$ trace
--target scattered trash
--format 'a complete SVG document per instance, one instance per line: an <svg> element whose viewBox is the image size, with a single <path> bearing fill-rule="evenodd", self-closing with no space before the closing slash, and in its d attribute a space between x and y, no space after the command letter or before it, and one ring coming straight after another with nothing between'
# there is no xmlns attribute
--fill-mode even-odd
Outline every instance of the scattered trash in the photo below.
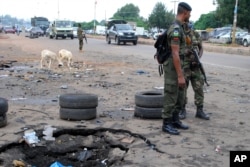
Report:
<svg viewBox="0 0 250 167"><path fill-rule="evenodd" d="M136 73L140 75L145 74L149 74L149 73L142 70L137 70Z"/></svg>
<svg viewBox="0 0 250 167"><path fill-rule="evenodd" d="M10 75L0 75L0 78L8 77Z"/></svg>
<svg viewBox="0 0 250 167"><path fill-rule="evenodd" d="M245 113L247 111L243 110L238 111L241 113Z"/></svg>
<svg viewBox="0 0 250 167"><path fill-rule="evenodd" d="M54 162L54 163L49 166L52 167L73 167L71 166L65 166L58 162Z"/></svg>
<svg viewBox="0 0 250 167"><path fill-rule="evenodd" d="M42 79L39 79L34 81L34 82L38 82L36 83L41 82L42 82Z"/></svg>
<svg viewBox="0 0 250 167"><path fill-rule="evenodd" d="M215 150L217 153L221 152L221 148L220 145L217 145L215 149Z"/></svg>
<svg viewBox="0 0 250 167"><path fill-rule="evenodd" d="M163 85L162 87L154 87L154 89L163 90L164 89Z"/></svg>
<svg viewBox="0 0 250 167"><path fill-rule="evenodd" d="M86 69L86 71L91 71L95 69L93 69Z"/></svg>
<svg viewBox="0 0 250 167"><path fill-rule="evenodd" d="M44 128L43 134L46 136L43 136L44 139L48 141L54 141L55 139L53 136L53 130L56 130L56 128L52 128L51 125L46 125Z"/></svg>
<svg viewBox="0 0 250 167"><path fill-rule="evenodd" d="M63 85L59 88L63 89L67 89L69 87L67 85Z"/></svg>
<svg viewBox="0 0 250 167"><path fill-rule="evenodd" d="M81 75L78 74L74 76L77 78L81 78Z"/></svg>
<svg viewBox="0 0 250 167"><path fill-rule="evenodd" d="M200 155L203 157L207 157L207 155L205 154Z"/></svg>
<svg viewBox="0 0 250 167"><path fill-rule="evenodd" d="M133 136L132 138L128 138L126 137L120 140L122 141L120 142L127 143L131 144L134 140Z"/></svg>
<svg viewBox="0 0 250 167"><path fill-rule="evenodd" d="M105 159L101 161L102 164L107 165L106 161L108 161L108 159Z"/></svg>
<svg viewBox="0 0 250 167"><path fill-rule="evenodd" d="M79 161L85 161L89 159L92 155L92 152L88 150L86 149L88 148L84 148L84 151L80 152L80 155L77 157Z"/></svg>
<svg viewBox="0 0 250 167"><path fill-rule="evenodd" d="M132 108L121 108L121 111L134 111L136 109Z"/></svg>
<svg viewBox="0 0 250 167"><path fill-rule="evenodd" d="M33 129L29 129L29 130L24 131L24 136L23 137L25 140L27 144L34 146L34 144L38 143L39 141L38 136L37 138L36 133Z"/></svg>
<svg viewBox="0 0 250 167"><path fill-rule="evenodd" d="M26 100L28 98L24 98L20 97L21 98L11 98L10 100L16 101L19 100Z"/></svg>
<svg viewBox="0 0 250 167"><path fill-rule="evenodd" d="M13 160L13 163L12 163L14 167L25 167L26 166L25 163L19 160Z"/></svg>

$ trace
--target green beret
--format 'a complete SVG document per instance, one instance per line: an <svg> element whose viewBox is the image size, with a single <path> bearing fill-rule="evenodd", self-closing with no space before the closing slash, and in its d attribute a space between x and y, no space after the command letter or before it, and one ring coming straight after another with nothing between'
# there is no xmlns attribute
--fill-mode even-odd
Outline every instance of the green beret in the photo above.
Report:
<svg viewBox="0 0 250 167"><path fill-rule="evenodd" d="M190 5L184 2L181 2L177 5L180 6L187 10L188 11L192 11L192 9Z"/></svg>

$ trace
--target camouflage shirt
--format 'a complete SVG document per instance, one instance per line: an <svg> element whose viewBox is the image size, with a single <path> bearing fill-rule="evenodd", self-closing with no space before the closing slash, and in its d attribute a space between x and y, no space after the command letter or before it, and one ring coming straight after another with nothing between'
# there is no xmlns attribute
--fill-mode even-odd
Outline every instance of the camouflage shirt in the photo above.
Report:
<svg viewBox="0 0 250 167"><path fill-rule="evenodd" d="M77 32L78 39L83 39L83 32L82 28L78 27Z"/></svg>
<svg viewBox="0 0 250 167"><path fill-rule="evenodd" d="M168 42L169 46L174 45L179 45L180 48L179 53L180 57L184 57L185 53L186 45L185 38L185 34L183 28L183 22L182 24L179 20L175 20L175 21L169 28L167 32L168 38Z"/></svg>
<svg viewBox="0 0 250 167"><path fill-rule="evenodd" d="M194 30L190 30L190 31L185 32L186 36L186 47L189 49L195 48L199 53L199 48L201 45L202 41L200 36L198 32ZM190 62L196 61L195 60L194 55L190 54L191 55L187 55L186 54L185 59L184 61L187 63L185 63L188 69Z"/></svg>

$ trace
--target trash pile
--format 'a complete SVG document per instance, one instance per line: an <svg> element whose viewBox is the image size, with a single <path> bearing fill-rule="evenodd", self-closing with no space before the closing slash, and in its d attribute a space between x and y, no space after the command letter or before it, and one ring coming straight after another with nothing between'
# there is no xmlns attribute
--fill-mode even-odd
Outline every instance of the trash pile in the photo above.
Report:
<svg viewBox="0 0 250 167"><path fill-rule="evenodd" d="M43 129L37 130L33 128L29 129L28 128L23 130L21 139L16 143L12 143L5 145L0 148L0 166L29 167L78 167L82 166L87 167L98 167L121 166L131 162L124 161L129 149L135 140L143 142L155 151L159 151L150 141L140 134L136 134L126 130L118 129L101 128L93 129L63 129L59 127L56 128L46 124Z"/></svg>

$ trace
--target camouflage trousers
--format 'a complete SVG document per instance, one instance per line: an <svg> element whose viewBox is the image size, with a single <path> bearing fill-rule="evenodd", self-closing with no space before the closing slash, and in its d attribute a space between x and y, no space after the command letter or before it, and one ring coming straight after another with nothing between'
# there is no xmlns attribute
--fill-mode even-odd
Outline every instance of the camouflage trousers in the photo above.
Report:
<svg viewBox="0 0 250 167"><path fill-rule="evenodd" d="M196 106L202 106L204 102L204 94L203 90L204 84L204 78L199 68L197 67L196 67L191 70L191 68L184 68L184 73L186 81L186 87L184 91L185 100L184 101L184 105L187 104L188 99L187 96L187 91L189 84L190 81L194 92L194 102Z"/></svg>
<svg viewBox="0 0 250 167"><path fill-rule="evenodd" d="M83 46L83 39L79 39L79 50L82 50Z"/></svg>
<svg viewBox="0 0 250 167"><path fill-rule="evenodd" d="M173 113L179 114L184 102L184 89L179 87L178 84L178 79L176 71L174 66L172 56L165 61L163 65L164 71L164 102L162 114L162 118L172 118Z"/></svg>

